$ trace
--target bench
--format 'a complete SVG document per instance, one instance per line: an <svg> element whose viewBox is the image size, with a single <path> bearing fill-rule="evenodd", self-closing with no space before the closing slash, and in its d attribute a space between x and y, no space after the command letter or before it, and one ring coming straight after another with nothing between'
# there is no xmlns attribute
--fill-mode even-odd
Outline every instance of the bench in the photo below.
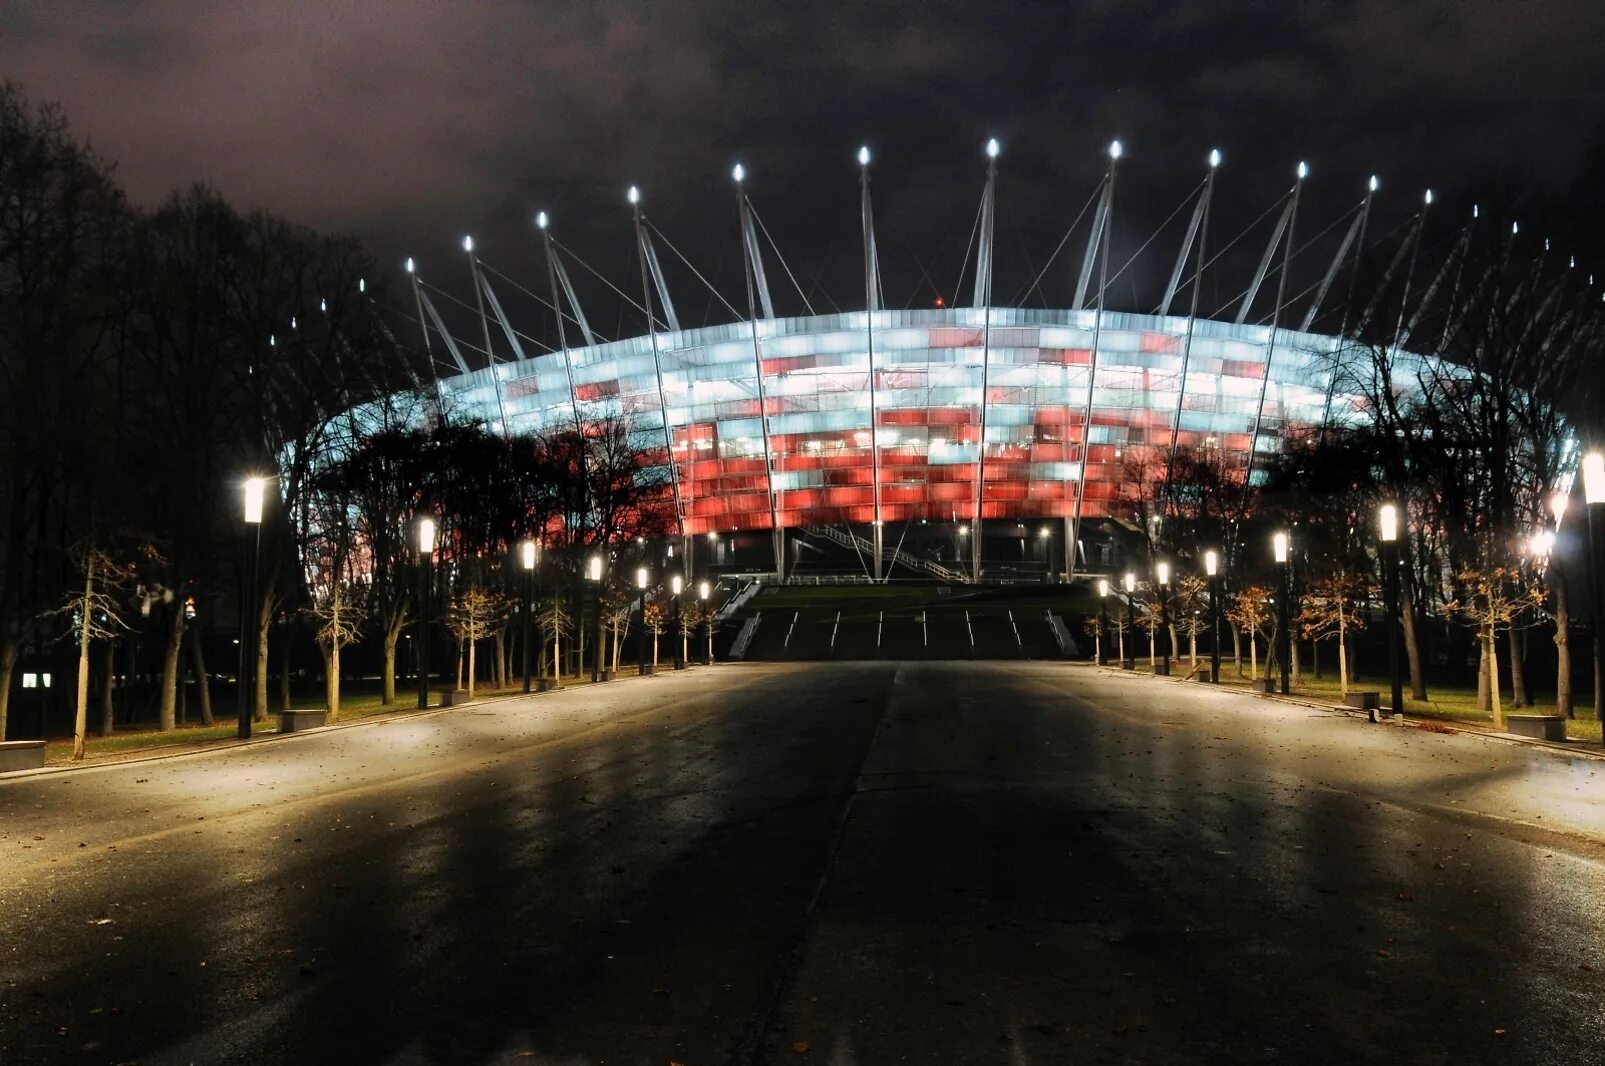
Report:
<svg viewBox="0 0 1605 1066"><path fill-rule="evenodd" d="M1253 691L1274 695L1279 693L1279 679L1274 676L1265 676L1253 681L1251 685Z"/></svg>
<svg viewBox="0 0 1605 1066"><path fill-rule="evenodd" d="M1351 691L1343 699L1343 703L1347 707L1365 710L1377 710L1381 708L1380 693L1375 691Z"/></svg>
<svg viewBox="0 0 1605 1066"><path fill-rule="evenodd" d="M469 695L466 689L441 690L438 706L445 707L460 706L469 702Z"/></svg>
<svg viewBox="0 0 1605 1066"><path fill-rule="evenodd" d="M305 709L303 710L282 710L278 712L278 733L283 734L304 731L324 727L326 723L326 709Z"/></svg>
<svg viewBox="0 0 1605 1066"><path fill-rule="evenodd" d="M546 692L556 690L559 686L557 679L548 677L537 679L536 684L536 692Z"/></svg>
<svg viewBox="0 0 1605 1066"><path fill-rule="evenodd" d="M1549 741L1566 741L1566 717L1558 715L1510 715L1506 717L1507 731L1514 735Z"/></svg>
<svg viewBox="0 0 1605 1066"><path fill-rule="evenodd" d="M1209 682L1211 675L1211 669L1208 663L1203 663L1192 669L1188 676L1189 680L1204 682Z"/></svg>
<svg viewBox="0 0 1605 1066"><path fill-rule="evenodd" d="M45 740L0 741L0 773L40 768L45 765L46 744Z"/></svg>

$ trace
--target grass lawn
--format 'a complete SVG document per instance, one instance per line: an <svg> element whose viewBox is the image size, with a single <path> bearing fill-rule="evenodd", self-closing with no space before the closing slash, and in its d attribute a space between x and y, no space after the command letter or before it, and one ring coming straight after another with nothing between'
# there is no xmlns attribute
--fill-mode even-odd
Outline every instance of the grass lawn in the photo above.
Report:
<svg viewBox="0 0 1605 1066"><path fill-rule="evenodd" d="M160 750L198 750L211 744L235 740L237 733L235 708L231 699L226 706L219 704L214 707L216 725L208 726L189 723L170 731L162 731L149 724L126 727L107 739L92 732L87 741L86 762L115 759ZM416 711L416 689L398 689L397 702L388 706L382 705L380 691L362 686L357 691L342 694L339 724L380 715L398 715ZM72 737L47 737L46 765L64 765L72 762ZM514 686L500 690L484 686L476 686L475 699L522 693L521 678ZM277 724L275 715L270 710L268 721L253 723L253 735L274 734ZM322 696L292 699L293 709L318 709L324 706ZM590 683L588 674L578 679L564 677L564 688Z"/></svg>
<svg viewBox="0 0 1605 1066"><path fill-rule="evenodd" d="M1421 701L1411 699L1407 684L1405 691L1405 712L1409 716L1450 721L1492 730L1492 712L1477 709L1475 689L1428 684L1429 700ZM1567 722L1567 738L1599 745L1602 740L1601 724L1595 717L1585 695L1574 707L1577 717ZM1292 689L1291 695L1340 702L1340 687L1334 673L1318 679L1306 670ZM1503 707L1505 714L1554 714L1553 693L1534 692L1538 706L1518 709L1510 707L1507 693ZM1350 679L1350 691L1378 691L1387 703L1390 684L1386 677L1366 676ZM1249 684L1248 678L1239 676L1234 663L1223 659L1221 670L1221 684L1246 688ZM1139 672L1149 672L1148 659L1140 655L1136 661ZM1187 669L1189 661L1184 656L1172 673ZM1200 663L1207 665L1207 657L1200 657Z"/></svg>

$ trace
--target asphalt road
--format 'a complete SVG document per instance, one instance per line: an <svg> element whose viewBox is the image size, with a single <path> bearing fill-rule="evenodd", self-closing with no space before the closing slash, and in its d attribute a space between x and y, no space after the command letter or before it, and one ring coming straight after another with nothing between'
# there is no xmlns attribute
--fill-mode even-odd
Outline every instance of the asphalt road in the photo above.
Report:
<svg viewBox="0 0 1605 1066"><path fill-rule="evenodd" d="M734 1063L1597 1063L1605 1059L1605 763L1491 740L1382 725L1185 685L1054 663L865 663L726 666L274 740L228 751L0 781L0 1063Z"/></svg>

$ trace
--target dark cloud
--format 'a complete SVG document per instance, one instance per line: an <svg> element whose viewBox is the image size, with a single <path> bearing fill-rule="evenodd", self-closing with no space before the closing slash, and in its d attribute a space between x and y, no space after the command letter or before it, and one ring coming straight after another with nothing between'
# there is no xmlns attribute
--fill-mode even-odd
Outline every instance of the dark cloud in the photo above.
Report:
<svg viewBox="0 0 1605 1066"><path fill-rule="evenodd" d="M118 165L132 196L148 204L192 180L208 180L241 205L266 207L322 228L360 233L388 262L408 253L445 264L460 233L475 231L487 258L538 278L530 215L549 208L566 241L616 277L628 277L630 245L621 189L640 182L652 213L704 270L734 278L738 254L728 169L738 156L751 168L753 196L799 272L851 294L856 176L850 154L862 140L873 144L890 291L912 299L922 264L950 291L981 184L980 143L995 131L1005 142L1000 268L1025 278L1047 255L1097 180L1111 135L1129 144L1119 223L1134 247L1198 179L1209 147L1225 148L1221 217L1247 222L1288 185L1295 159L1312 161L1311 211L1341 212L1375 170L1399 193L1429 184L1464 199L1495 183L1555 194L1575 182L1599 126L1605 16L1596 0L1535 0L1520 4L1442 0L1309 0L1237 4L1116 0L1052 3L861 2L832 5L689 0L662 3L421 0L199 3L159 0L113 4L57 0L0 9L0 69L39 98L61 101L78 130Z"/></svg>

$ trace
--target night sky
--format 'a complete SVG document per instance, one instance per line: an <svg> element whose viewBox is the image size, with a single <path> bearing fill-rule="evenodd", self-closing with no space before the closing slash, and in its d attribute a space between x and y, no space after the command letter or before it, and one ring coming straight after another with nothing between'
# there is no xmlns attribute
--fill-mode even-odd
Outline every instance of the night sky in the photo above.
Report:
<svg viewBox="0 0 1605 1066"><path fill-rule="evenodd" d="M1137 248L1201 179L1210 147L1226 152L1217 203L1217 247L1262 213L1291 183L1295 161L1311 163L1300 229L1311 238L1360 198L1368 174L1382 175L1376 235L1408 218L1428 184L1439 191L1446 231L1478 202L1556 233L1558 249L1596 266L1594 248L1564 246L1596 233L1605 109L1605 9L1597 0L1205 3L1099 0L1074 3L759 3L724 0L577 3L398 0L312 3L44 0L0 8L0 75L21 82L35 99L58 101L142 205L197 179L212 183L234 202L364 238L400 292L400 259L417 255L427 278L470 297L459 239L473 232L487 263L545 291L531 215L546 208L561 239L632 294L638 288L624 188L638 182L653 220L738 306L740 258L729 166L746 163L751 196L818 309L861 307L854 151L864 142L875 150L874 185L888 304L929 306L938 289L951 300L984 176L983 141L999 136L998 302L1005 303L1045 260L1096 187L1110 137L1124 140L1115 261ZM1111 304L1150 311L1185 214L1111 291ZM1085 231L1078 230L1032 302L1067 305ZM602 334L636 331L596 283L582 285ZM687 324L723 318L683 271L674 280ZM780 270L770 267L782 313L802 309ZM1247 279L1222 274L1204 299L1226 302ZM1320 240L1308 251L1306 272L1324 265ZM1265 237L1244 240L1249 268Z"/></svg>

